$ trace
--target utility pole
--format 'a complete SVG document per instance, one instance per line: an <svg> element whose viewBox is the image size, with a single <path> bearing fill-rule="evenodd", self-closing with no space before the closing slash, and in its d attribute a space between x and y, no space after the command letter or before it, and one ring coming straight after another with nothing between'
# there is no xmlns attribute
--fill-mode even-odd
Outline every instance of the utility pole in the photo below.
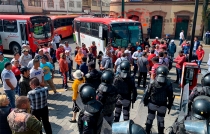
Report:
<svg viewBox="0 0 210 134"><path fill-rule="evenodd" d="M195 30L196 26L197 16L198 8L199 0L195 0L195 4L194 15L193 24L192 28L191 41L190 53L189 58L189 62L191 62L192 58L192 53L194 46L194 42Z"/></svg>
<svg viewBox="0 0 210 134"><path fill-rule="evenodd" d="M100 0L100 9L101 19L102 17L102 0Z"/></svg>
<svg viewBox="0 0 210 134"><path fill-rule="evenodd" d="M68 14L68 10L69 4L68 3L70 2L67 2L67 16Z"/></svg>
<svg viewBox="0 0 210 134"><path fill-rule="evenodd" d="M122 0L121 13L121 17L124 18L124 0Z"/></svg>

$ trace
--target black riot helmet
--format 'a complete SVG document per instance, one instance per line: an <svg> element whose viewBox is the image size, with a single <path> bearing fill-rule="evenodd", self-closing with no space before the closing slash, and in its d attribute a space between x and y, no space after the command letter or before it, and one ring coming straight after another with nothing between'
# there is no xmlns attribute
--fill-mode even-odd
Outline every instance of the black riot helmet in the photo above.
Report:
<svg viewBox="0 0 210 134"><path fill-rule="evenodd" d="M147 134L143 127L140 126L140 125L133 123L131 126L131 134Z"/></svg>
<svg viewBox="0 0 210 134"><path fill-rule="evenodd" d="M159 66L156 70L156 78L155 78L157 82L161 83L165 83L166 79L167 76L169 72L167 67L165 66Z"/></svg>
<svg viewBox="0 0 210 134"><path fill-rule="evenodd" d="M87 104L89 102L93 100L96 100L96 91L95 90L91 85L87 84L82 84L84 85L79 86L80 96L83 103L83 104Z"/></svg>
<svg viewBox="0 0 210 134"><path fill-rule="evenodd" d="M209 72L203 76L201 80L202 87L203 86L210 86L210 72Z"/></svg>
<svg viewBox="0 0 210 134"><path fill-rule="evenodd" d="M114 77L114 73L110 70L105 70L102 75L101 78L101 82L107 83L108 84L112 84Z"/></svg>
<svg viewBox="0 0 210 134"><path fill-rule="evenodd" d="M126 61L122 61L124 62L121 62L120 67L121 73L120 71L120 76L123 78L127 78L129 76L130 72L130 62Z"/></svg>
<svg viewBox="0 0 210 134"><path fill-rule="evenodd" d="M209 119L210 115L210 97L202 95L203 96L199 96L194 99L192 106L192 115L198 119L202 120L207 119Z"/></svg>

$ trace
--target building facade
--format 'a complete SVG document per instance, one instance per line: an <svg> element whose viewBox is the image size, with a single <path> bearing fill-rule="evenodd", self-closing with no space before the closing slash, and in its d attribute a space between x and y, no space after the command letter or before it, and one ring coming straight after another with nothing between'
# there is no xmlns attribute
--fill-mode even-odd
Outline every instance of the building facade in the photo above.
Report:
<svg viewBox="0 0 210 134"><path fill-rule="evenodd" d="M166 34L169 34L171 38L178 39L179 39L179 35L182 29L183 31L184 29L184 34L186 39L190 39L191 37L193 18L194 13L195 3L194 1L180 0L134 0L127 1L125 0L124 13L124 17L126 18L133 19L138 21L142 23L144 37L147 37L147 30L150 26L151 30L151 34L150 37L153 38L157 37L161 38L166 36ZM110 14L109 12L110 17L120 17L122 16L121 7L121 0L112 0L110 4ZM199 38L201 38L203 34L202 13L202 3L199 3L197 18L195 35Z"/></svg>

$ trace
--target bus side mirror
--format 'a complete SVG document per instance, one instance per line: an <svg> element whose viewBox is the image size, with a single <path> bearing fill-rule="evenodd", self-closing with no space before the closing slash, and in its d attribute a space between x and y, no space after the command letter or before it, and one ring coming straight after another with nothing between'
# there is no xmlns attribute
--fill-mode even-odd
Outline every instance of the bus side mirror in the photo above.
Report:
<svg viewBox="0 0 210 134"><path fill-rule="evenodd" d="M30 32L34 32L34 29L32 28L30 28Z"/></svg>

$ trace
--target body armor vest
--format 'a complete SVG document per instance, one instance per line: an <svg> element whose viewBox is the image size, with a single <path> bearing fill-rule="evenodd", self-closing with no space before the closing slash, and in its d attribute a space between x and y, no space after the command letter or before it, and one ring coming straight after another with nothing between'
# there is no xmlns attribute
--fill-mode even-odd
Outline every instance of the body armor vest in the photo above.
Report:
<svg viewBox="0 0 210 134"><path fill-rule="evenodd" d="M197 92L198 90L199 95L203 95L208 96L210 97L210 93L209 89L210 91L209 87L205 87L207 86L203 87L197 87Z"/></svg>
<svg viewBox="0 0 210 134"><path fill-rule="evenodd" d="M11 129L12 130L16 132L24 132L28 131L26 123L27 123L29 117L33 116L32 115L28 113L26 113L26 110L21 109L17 109L17 108L13 110L8 116L8 122Z"/></svg>
<svg viewBox="0 0 210 134"><path fill-rule="evenodd" d="M103 112L106 117L106 115L110 116L113 112L115 108L116 98L116 90L113 85L102 83L101 85L100 83L98 90L97 89L98 93L99 94L101 94L98 96L102 95L103 97Z"/></svg>

